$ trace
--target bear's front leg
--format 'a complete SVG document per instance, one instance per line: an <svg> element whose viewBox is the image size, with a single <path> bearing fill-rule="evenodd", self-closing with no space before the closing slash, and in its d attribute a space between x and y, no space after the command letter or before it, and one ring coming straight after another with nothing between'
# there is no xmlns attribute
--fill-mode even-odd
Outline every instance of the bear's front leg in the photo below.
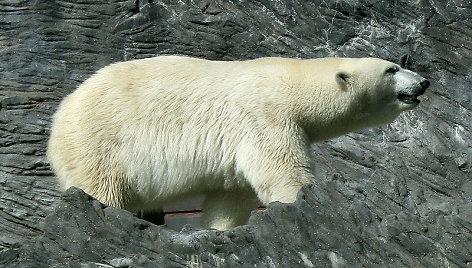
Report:
<svg viewBox="0 0 472 268"><path fill-rule="evenodd" d="M240 148L237 167L244 175L264 205L277 201L285 203L291 203L295 202L298 193L302 186L315 182L312 172L312 164L310 151L308 143L301 138L291 137L283 137L276 140L272 140L268 138L262 143L250 145L245 145Z"/></svg>
<svg viewBox="0 0 472 268"><path fill-rule="evenodd" d="M250 215L251 211L255 209L259 206L260 202L252 189L248 188L243 190L236 190L232 191L228 190L223 190L207 193L203 205L203 223L205 227L221 230L227 230L246 223Z"/></svg>
<svg viewBox="0 0 472 268"><path fill-rule="evenodd" d="M295 202L299 191L303 186L308 184L313 183L314 179L310 169L292 167L282 171L279 169L275 169L281 172L275 172L267 170L259 172L258 178L251 181L251 183L256 191L257 195L264 205L267 205L272 202L292 203Z"/></svg>

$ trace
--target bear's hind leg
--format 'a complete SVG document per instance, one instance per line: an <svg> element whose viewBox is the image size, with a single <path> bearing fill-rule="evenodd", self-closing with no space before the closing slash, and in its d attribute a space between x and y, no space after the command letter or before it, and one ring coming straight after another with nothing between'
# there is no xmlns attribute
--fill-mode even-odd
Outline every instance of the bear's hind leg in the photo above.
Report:
<svg viewBox="0 0 472 268"><path fill-rule="evenodd" d="M121 176L114 174L102 174L97 176L89 176L94 179L83 180L73 186L80 188L101 202L108 206L127 210L131 212L136 212L141 206L141 202L134 188L127 182L129 181L125 176Z"/></svg>
<svg viewBox="0 0 472 268"><path fill-rule="evenodd" d="M221 230L226 230L246 223L252 210L256 209L260 203L256 195L252 189L248 189L244 191L226 191L222 190L220 191L207 193L203 205L203 216L202 220L205 226L206 227Z"/></svg>

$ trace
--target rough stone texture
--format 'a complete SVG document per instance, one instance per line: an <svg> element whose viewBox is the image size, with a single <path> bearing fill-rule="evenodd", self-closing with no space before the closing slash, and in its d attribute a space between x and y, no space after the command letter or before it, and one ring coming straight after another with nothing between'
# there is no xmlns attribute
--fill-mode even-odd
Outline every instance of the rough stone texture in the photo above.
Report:
<svg viewBox="0 0 472 268"><path fill-rule="evenodd" d="M341 193L333 183L323 183L302 189L295 204L272 203L267 211L253 212L248 225L225 231L183 229L180 233L163 226L156 226L132 216L129 212L104 206L80 190L71 187L53 213L46 217L42 228L44 235L33 243L29 243L0 253L0 263L9 267L55 267L59 266L76 267L287 267L449 267L466 266L470 258L466 242L468 236L459 232L467 223L457 217L445 218L439 224L431 221L423 222L420 216L405 211L395 215L380 216L373 214L361 192ZM445 225L459 233L445 235L442 229ZM444 234L440 238L436 237L438 233Z"/></svg>
<svg viewBox="0 0 472 268"><path fill-rule="evenodd" d="M302 1L144 1L39 0L35 1L8 0L0 2L0 251L0 266L37 267L48 265L95 266L100 263L117 267L162 265L172 267L189 265L218 266L254 265L272 267L296 266L333 267L472 267L472 3L468 1L375 1L367 0L345 1L326 0ZM74 189L61 198L53 176L43 160L51 116L60 100L95 71L112 62L152 56L160 54L181 54L224 60L256 58L262 56L311 57L334 56L374 56L404 64L433 82L419 108L405 114L388 126L365 130L313 146L319 183L304 191L295 205L274 204L266 211L254 213L249 225L226 232L186 229L179 233L143 222L122 211L103 207Z"/></svg>

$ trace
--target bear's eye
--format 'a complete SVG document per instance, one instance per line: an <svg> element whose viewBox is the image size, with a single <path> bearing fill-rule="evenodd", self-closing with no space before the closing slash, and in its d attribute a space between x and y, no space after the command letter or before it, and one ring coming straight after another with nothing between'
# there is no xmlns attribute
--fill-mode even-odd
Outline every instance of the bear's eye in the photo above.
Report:
<svg viewBox="0 0 472 268"><path fill-rule="evenodd" d="M388 68L385 72L387 73L394 74L399 71L399 68L396 66L395 66Z"/></svg>

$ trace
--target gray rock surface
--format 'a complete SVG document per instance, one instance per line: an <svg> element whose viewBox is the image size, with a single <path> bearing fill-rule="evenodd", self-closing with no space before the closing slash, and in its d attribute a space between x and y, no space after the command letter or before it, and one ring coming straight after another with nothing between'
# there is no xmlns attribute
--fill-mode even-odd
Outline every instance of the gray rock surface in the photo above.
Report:
<svg viewBox="0 0 472 268"><path fill-rule="evenodd" d="M95 266L101 263L116 267L135 267L158 264L174 267L189 265L218 266L254 265L272 267L296 266L331 267L472 267L472 3L468 1L375 1L367 0L345 1L330 0L318 1L153 1L147 0L97 1L35 1L7 0L0 5L0 266L37 267L50 265ZM179 232L148 224L118 209L105 208L76 190L71 190L63 198L57 189L55 179L44 160L45 148L52 115L59 101L95 71L112 62L153 56L160 54L181 54L221 60L244 59L266 56L280 56L305 58L331 56L376 56L406 65L430 80L432 84L419 108L404 114L391 125L367 130L313 145L319 184L306 188L295 205L273 204L267 211L254 213L248 225L225 232L185 229Z"/></svg>
<svg viewBox="0 0 472 268"><path fill-rule="evenodd" d="M334 184L325 182L302 189L295 204L272 203L266 211L253 212L248 225L225 231L184 229L178 233L164 226L156 226L132 216L129 212L105 206L74 187L68 190L53 213L46 217L42 229L45 234L33 243L29 243L0 253L0 263L9 267L40 267L44 266L93 267L294 267L442 267L466 266L470 259L470 253L461 242L468 239L464 233L467 223L457 217L444 218L439 224L428 220L424 221L420 216L405 211L395 215L380 216L373 212L363 194L358 192L344 194ZM445 226L454 232L438 239L437 234L442 234Z"/></svg>

